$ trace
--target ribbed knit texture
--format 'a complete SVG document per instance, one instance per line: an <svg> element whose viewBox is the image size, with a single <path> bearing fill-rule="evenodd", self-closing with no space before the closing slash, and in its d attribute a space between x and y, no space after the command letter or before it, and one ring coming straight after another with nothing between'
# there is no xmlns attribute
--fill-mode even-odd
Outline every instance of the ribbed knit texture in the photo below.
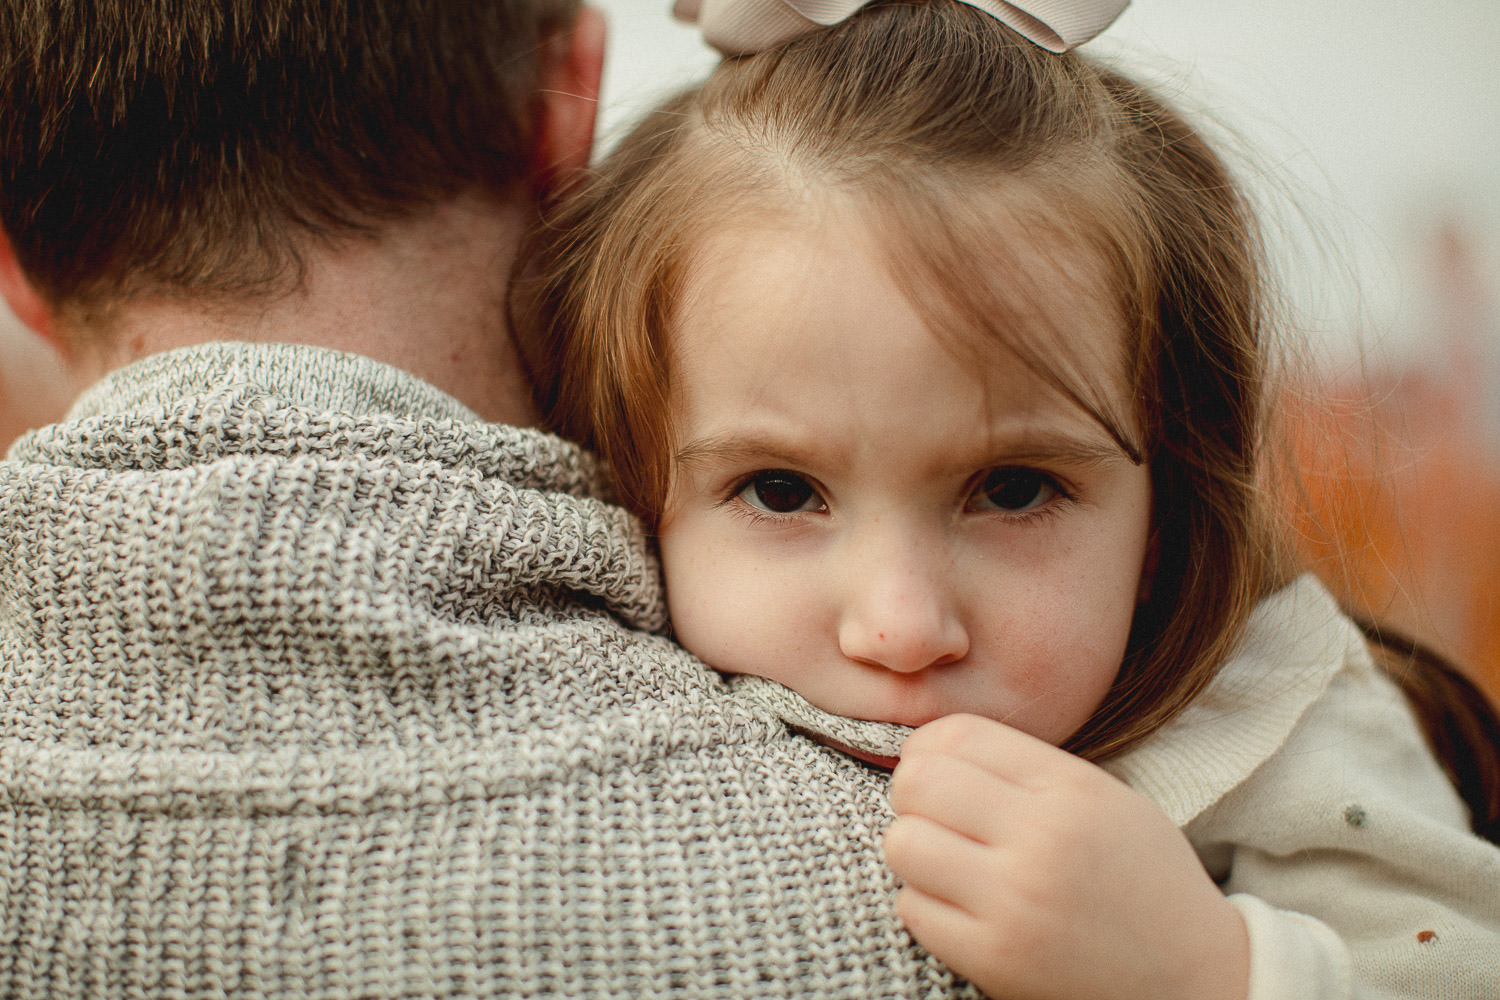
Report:
<svg viewBox="0 0 1500 1000"><path fill-rule="evenodd" d="M883 775L797 734L661 637L663 602L654 563L637 524L606 502L591 459L547 434L481 424L454 401L400 372L346 354L287 346L210 345L147 360L96 386L64 423L23 438L0 473L0 997L935 997L970 994L898 927L877 840L888 816Z"/></svg>

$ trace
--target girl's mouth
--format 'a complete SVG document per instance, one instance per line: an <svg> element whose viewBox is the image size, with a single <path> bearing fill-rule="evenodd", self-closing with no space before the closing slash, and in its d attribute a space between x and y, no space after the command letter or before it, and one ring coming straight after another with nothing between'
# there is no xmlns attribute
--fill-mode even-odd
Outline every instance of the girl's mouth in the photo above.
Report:
<svg viewBox="0 0 1500 1000"><path fill-rule="evenodd" d="M832 739L819 733L813 738L831 748L871 766L886 771L893 771L901 759L897 756L883 756L864 751Z"/></svg>

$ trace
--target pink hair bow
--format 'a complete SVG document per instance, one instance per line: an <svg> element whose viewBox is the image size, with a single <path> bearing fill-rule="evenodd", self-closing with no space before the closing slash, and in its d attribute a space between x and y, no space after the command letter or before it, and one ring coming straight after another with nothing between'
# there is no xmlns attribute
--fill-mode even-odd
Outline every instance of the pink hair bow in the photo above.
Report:
<svg viewBox="0 0 1500 1000"><path fill-rule="evenodd" d="M818 27L840 23L871 0L676 0L673 12L678 19L698 24L706 41L726 56L746 55L780 43ZM1126 7L1130 0L1019 0L1013 4L1004 0L961 0L989 14L1038 45L1058 53L1092 39L1110 25Z"/></svg>

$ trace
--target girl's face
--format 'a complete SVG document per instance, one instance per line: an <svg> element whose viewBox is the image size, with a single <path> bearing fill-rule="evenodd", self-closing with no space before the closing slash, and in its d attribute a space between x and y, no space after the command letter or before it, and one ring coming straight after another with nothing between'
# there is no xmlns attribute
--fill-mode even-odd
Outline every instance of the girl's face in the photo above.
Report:
<svg viewBox="0 0 1500 1000"><path fill-rule="evenodd" d="M955 711L986 715L1056 744L1070 736L1098 707L1118 672L1142 586L1153 510L1149 471L1131 460L1096 419L1000 348L983 364L944 347L891 278L870 230L853 216L739 228L713 236L699 258L673 328L673 419L678 447L659 538L677 638L719 670L774 678L833 714L916 726ZM1009 259L1038 308L1018 311L1028 343L1084 359L1114 412L1131 413L1121 358L1123 331L1099 260L1060 242L1014 232Z"/></svg>

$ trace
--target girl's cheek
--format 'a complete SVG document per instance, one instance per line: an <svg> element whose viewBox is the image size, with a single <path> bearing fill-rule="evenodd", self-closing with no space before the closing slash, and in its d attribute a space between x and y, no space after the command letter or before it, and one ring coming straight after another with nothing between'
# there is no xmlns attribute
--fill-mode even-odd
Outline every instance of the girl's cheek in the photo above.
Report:
<svg viewBox="0 0 1500 1000"><path fill-rule="evenodd" d="M738 634L737 619L754 614L754 608L745 608L742 617L731 614L733 605L740 601L735 573L707 543L695 544L690 532L668 529L663 531L660 545L673 635L677 642L700 658L721 669L732 669L727 653L743 636Z"/></svg>

